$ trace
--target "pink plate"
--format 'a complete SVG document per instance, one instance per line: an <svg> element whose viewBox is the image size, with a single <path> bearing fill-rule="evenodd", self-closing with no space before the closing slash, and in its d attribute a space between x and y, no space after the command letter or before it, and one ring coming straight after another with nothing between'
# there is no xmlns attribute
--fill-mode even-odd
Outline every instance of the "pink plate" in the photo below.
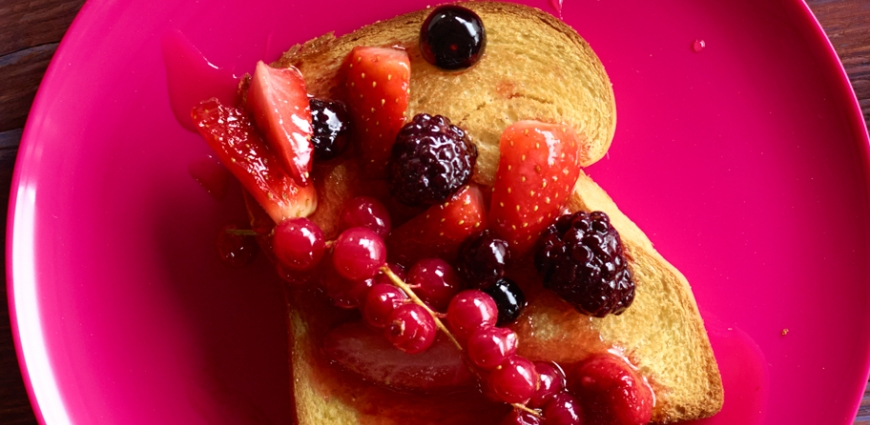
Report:
<svg viewBox="0 0 870 425"><path fill-rule="evenodd" d="M386 1L165 0L131 1L89 0L58 51L41 88L24 135L12 195L7 246L10 304L21 363L39 419L47 424L215 424L289 423L291 417L284 309L279 283L264 258L242 270L224 268L214 255L214 238L221 223L244 217L237 185L218 201L190 177L209 152L204 142L177 123L170 106L160 40L176 29L227 73L251 72L257 59L274 60L285 48L328 31L347 32L363 24L426 6L427 0ZM688 276L707 324L726 384L726 410L707 423L849 424L852 420L868 373L870 277L867 134L854 95L830 45L805 4L797 0L663 0L589 1L565 1L564 18L591 43L611 75L618 103L619 125L609 156L587 170L655 242L660 252ZM556 13L546 0L529 0L531 4Z"/></svg>

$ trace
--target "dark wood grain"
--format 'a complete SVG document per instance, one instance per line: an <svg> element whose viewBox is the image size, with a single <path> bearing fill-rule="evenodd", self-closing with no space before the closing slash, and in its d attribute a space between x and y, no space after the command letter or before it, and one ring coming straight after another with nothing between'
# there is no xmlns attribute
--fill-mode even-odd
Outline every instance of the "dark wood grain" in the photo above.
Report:
<svg viewBox="0 0 870 425"><path fill-rule="evenodd" d="M85 0L0 0L0 200L2 223L5 222L12 171L22 128L37 88L58 43ZM865 120L870 122L870 0L807 0L835 47L848 73L862 108ZM18 367L10 326L6 292L0 290L0 425L29 425L37 423L30 405ZM870 425L870 388L867 388L854 424Z"/></svg>
<svg viewBox="0 0 870 425"><path fill-rule="evenodd" d="M862 109L865 121L870 122L870 1L864 0L809 0L807 2L824 28L845 67Z"/></svg>
<svg viewBox="0 0 870 425"><path fill-rule="evenodd" d="M37 88L52 56L61 38L84 2L83 0L1 0L0 5L0 132L23 127Z"/></svg>

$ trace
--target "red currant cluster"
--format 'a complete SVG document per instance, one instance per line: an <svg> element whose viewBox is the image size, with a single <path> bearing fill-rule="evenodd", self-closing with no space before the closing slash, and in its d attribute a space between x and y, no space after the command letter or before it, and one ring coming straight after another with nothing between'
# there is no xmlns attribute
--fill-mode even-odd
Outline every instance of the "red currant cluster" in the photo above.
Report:
<svg viewBox="0 0 870 425"><path fill-rule="evenodd" d="M361 308L363 318L371 326L384 330L385 337L397 348L411 354L426 351L435 340L437 329L441 329L460 349L464 349L482 381L484 390L492 399L514 405L518 408L504 420L508 423L540 423L540 409L551 418L547 424L578 424L567 419L579 417L577 403L570 394L564 393L565 377L558 365L542 362L534 363L516 354L518 337L511 329L496 327L499 317L499 309L492 296L480 290L462 290L462 280L453 267L444 260L433 258L420 260L407 271L400 264L387 264L386 248L382 239L390 232L390 217L385 207L373 198L359 197L348 202L341 216L342 233L333 243L325 242L321 230L306 218L287 219L275 228L273 239L275 257L288 269L302 272L314 269L328 255L327 248L331 244L331 266L323 269L320 280L322 288L335 305L344 308ZM445 317L449 327L442 322Z"/></svg>
<svg viewBox="0 0 870 425"><path fill-rule="evenodd" d="M411 354L423 352L434 344L439 328L465 355L470 367L480 379L482 391L492 400L512 404L515 408L502 420L501 425L578 425L584 422L584 408L598 410L624 398L639 386L635 383L623 389L619 383L634 376L622 363L609 358L596 367L596 360L587 361L580 376L572 376L572 380L583 384L568 392L566 375L558 364L550 362L533 362L517 354L518 336L511 329L497 326L514 321L524 301L507 303L498 296L504 281L514 284L503 277L507 248L486 232L469 239L460 250L459 272L443 259L431 258L420 260L407 271L401 264L387 263L387 250L383 239L391 230L390 214L378 200L358 196L347 203L340 217L341 233L335 241L325 241L322 230L310 220L303 218L288 219L277 225L272 233L272 245L275 257L284 269L297 273L313 272L317 274L321 288L336 306L343 308L360 308L365 323L384 332L384 336L398 349ZM586 406L608 388L622 395ZM482 289L464 289L464 281L475 281ZM507 290L511 298L523 296L519 289ZM237 229L222 230L235 241ZM633 417L648 418L647 407ZM584 393L584 386L606 386ZM613 423L632 424L645 422L630 420ZM586 411L586 415L601 416L598 412ZM625 406L645 405L632 401ZM583 394L583 407L577 396ZM626 411L625 408L612 409L608 411Z"/></svg>

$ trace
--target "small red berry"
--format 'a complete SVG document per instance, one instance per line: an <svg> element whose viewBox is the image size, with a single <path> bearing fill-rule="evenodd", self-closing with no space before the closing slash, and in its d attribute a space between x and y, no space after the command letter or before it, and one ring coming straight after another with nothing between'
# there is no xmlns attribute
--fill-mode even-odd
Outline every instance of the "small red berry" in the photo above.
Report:
<svg viewBox="0 0 870 425"><path fill-rule="evenodd" d="M532 397L538 384L538 377L532 362L524 358L517 356L513 356L505 361L502 365L491 372L488 378L488 384L496 396L505 403L524 403Z"/></svg>
<svg viewBox="0 0 870 425"><path fill-rule="evenodd" d="M357 227L364 227L369 229L376 233L382 238L386 238L391 229L391 221L389 213L384 205L376 199L364 196L360 196L352 199L346 203L341 214L341 228L346 229Z"/></svg>
<svg viewBox="0 0 870 425"><path fill-rule="evenodd" d="M503 363L507 358L511 357L516 353L517 345L517 335L509 329L494 327L477 329L467 340L466 349L468 356L474 364L484 369L489 370L496 368Z"/></svg>
<svg viewBox="0 0 870 425"><path fill-rule="evenodd" d="M435 340L436 332L436 328L433 317L422 307L416 304L405 304L395 309L390 317L386 333L388 339L395 346L401 350L411 354L419 353L429 348Z"/></svg>
<svg viewBox="0 0 870 425"><path fill-rule="evenodd" d="M564 390L566 386L566 379L563 371L556 363L550 362L535 362L535 368L539 375L540 382L539 386L531 400L529 401L528 406L532 408L542 408L552 396Z"/></svg>
<svg viewBox="0 0 870 425"><path fill-rule="evenodd" d="M526 411L518 409L513 409L510 413L503 418L499 425L541 425L541 419L538 417Z"/></svg>
<svg viewBox="0 0 870 425"><path fill-rule="evenodd" d="M455 335L461 341L466 340L471 333L480 328L492 327L496 324L498 313L497 307L491 296L479 290L467 290L461 292L454 297L449 304L447 312L449 324Z"/></svg>
<svg viewBox="0 0 870 425"><path fill-rule="evenodd" d="M273 238L273 250L278 260L289 269L297 271L305 271L313 269L322 259L325 249L324 237L320 228L313 222L306 218L291 218L283 221L276 226Z"/></svg>
<svg viewBox="0 0 870 425"><path fill-rule="evenodd" d="M383 328L387 326L391 315L396 308L406 303L408 299L406 294L399 288L391 284L380 283L374 285L369 291L365 299L362 310L363 316L367 323L377 328Z"/></svg>
<svg viewBox="0 0 870 425"><path fill-rule="evenodd" d="M438 258L421 259L408 272L407 283L413 288L415 293L431 308L438 311L445 311L450 301L459 291L462 285L459 276L447 262Z"/></svg>
<svg viewBox="0 0 870 425"><path fill-rule="evenodd" d="M332 301L335 306L348 309L360 307L365 299L370 289L374 283L374 279L367 279L355 281L347 279L340 275L334 270L330 268L320 275L320 282L323 289L326 294Z"/></svg>
<svg viewBox="0 0 870 425"><path fill-rule="evenodd" d="M340 234L333 247L333 264L337 272L348 279L356 281L372 278L386 262L386 248L381 237L369 229L361 227L349 228Z"/></svg>
<svg viewBox="0 0 870 425"><path fill-rule="evenodd" d="M543 407L544 425L583 425L583 411L581 406L577 399L569 393L564 391L553 395Z"/></svg>

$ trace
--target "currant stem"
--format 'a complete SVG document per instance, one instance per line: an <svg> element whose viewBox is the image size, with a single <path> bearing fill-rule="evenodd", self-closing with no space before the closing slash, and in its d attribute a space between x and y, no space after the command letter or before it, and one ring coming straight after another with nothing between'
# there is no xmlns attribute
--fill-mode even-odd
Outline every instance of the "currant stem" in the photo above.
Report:
<svg viewBox="0 0 870 425"><path fill-rule="evenodd" d="M394 285L405 291L413 302L423 308L430 314L438 328L443 331L460 351L464 350L458 341L440 319L442 317L447 317L444 314L431 310L414 292L411 286L406 283L400 278L387 266L383 266L380 270L389 278ZM513 407L527 412L536 417L540 418L541 414L537 411L529 408L523 404L519 403L510 403Z"/></svg>
<svg viewBox="0 0 870 425"><path fill-rule="evenodd" d="M447 336L460 351L462 351L462 347L458 341L447 328L439 318L439 314L430 309L414 292L412 288L401 279L387 266L383 266L380 270L391 280L394 285L405 291L414 303L422 307L430 314L434 321L437 328L444 332Z"/></svg>
<svg viewBox="0 0 870 425"><path fill-rule="evenodd" d="M531 409L524 405L519 403L512 403L511 405L516 408L522 410L531 414L536 417L541 418L541 414L537 411L533 409Z"/></svg>

